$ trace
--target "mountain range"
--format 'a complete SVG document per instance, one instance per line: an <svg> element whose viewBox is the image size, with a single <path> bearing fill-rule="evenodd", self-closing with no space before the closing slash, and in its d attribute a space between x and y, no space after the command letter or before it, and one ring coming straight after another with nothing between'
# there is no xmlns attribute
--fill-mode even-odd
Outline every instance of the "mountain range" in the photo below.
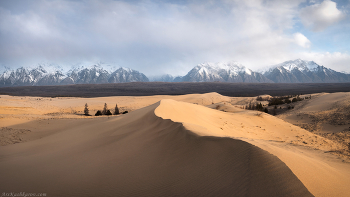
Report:
<svg viewBox="0 0 350 197"><path fill-rule="evenodd" d="M229 62L227 63L206 63L198 65L188 72L188 74L182 77L182 81L191 82L211 82L215 81L224 82L235 82L258 83L269 83L273 82L260 73L255 72L236 62Z"/></svg>
<svg viewBox="0 0 350 197"><path fill-rule="evenodd" d="M215 63L203 63L196 66L192 69L184 76L179 76L175 77L169 74L148 79L144 74L132 69L122 67L118 68L110 65L101 63L90 66L85 66L79 65L73 66L68 70L64 70L62 66L51 64L40 64L34 67L22 67L15 70L5 67L0 67L0 86L22 86L45 85L91 84L112 83L137 82L159 81L168 82L218 82L241 83L333 83L350 82L350 74L341 73L317 64L313 61L308 61L297 59L278 64L265 69L259 72L255 72L248 68L237 62Z"/></svg>
<svg viewBox="0 0 350 197"><path fill-rule="evenodd" d="M58 85L81 84L91 84L112 83L135 82L149 82L148 78L143 74L135 70L127 68L121 67L115 70L111 70L109 66L105 66L100 64L96 64L88 67L81 66L73 67L68 71L64 71L60 66L54 65L39 65L35 67L30 67L26 68L22 67L15 70L12 70L8 68L3 68L3 72L0 76L0 86L22 86L45 85Z"/></svg>

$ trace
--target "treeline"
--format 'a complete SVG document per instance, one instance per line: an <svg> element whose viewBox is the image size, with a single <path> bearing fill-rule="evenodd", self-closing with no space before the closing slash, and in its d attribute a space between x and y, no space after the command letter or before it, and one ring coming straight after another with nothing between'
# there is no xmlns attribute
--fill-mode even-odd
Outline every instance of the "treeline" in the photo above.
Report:
<svg viewBox="0 0 350 197"><path fill-rule="evenodd" d="M305 99L311 99L311 94L309 97L301 98L300 95L293 95L295 96L289 95L291 96L283 96L270 98L268 101L269 101L268 106L277 105L288 104L304 100ZM290 98L293 98L291 101Z"/></svg>
<svg viewBox="0 0 350 197"><path fill-rule="evenodd" d="M108 108L106 103L105 102L103 109L104 110L98 110L95 114L95 116L108 115L106 116L112 115L125 114L129 112L127 111L125 111L121 113L120 114L119 109L117 105L117 103L114 109L114 113L111 112ZM86 102L84 109L84 115L89 116L90 116L88 106L88 105Z"/></svg>
<svg viewBox="0 0 350 197"><path fill-rule="evenodd" d="M268 101L268 103L266 107L263 106L261 102L259 103L254 103L250 102L249 104L245 106L245 109L250 110L254 110L261 111L267 113L269 113L269 108L273 112L270 114L276 115L278 110L277 105L280 105L293 103L304 100L305 99L311 99L311 94L310 96L306 96L303 98L300 97L300 95L287 95L289 96L285 96L273 97L271 98L258 96L256 99L258 101ZM291 109L294 109L294 106L288 105L287 104L287 108L284 108L289 110ZM283 107L279 107L280 111L282 108ZM270 106L274 106L273 108L269 107Z"/></svg>
<svg viewBox="0 0 350 197"><path fill-rule="evenodd" d="M246 104L245 109L250 110L254 110L261 111L267 113L268 113L268 110L265 106L265 109L261 103L252 104L250 101L249 105L247 105Z"/></svg>

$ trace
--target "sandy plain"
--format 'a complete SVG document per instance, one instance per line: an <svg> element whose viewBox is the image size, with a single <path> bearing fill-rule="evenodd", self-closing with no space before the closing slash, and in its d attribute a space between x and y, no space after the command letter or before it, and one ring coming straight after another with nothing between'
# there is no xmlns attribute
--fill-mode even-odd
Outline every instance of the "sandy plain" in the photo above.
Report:
<svg viewBox="0 0 350 197"><path fill-rule="evenodd" d="M293 109L274 116L260 112L241 109L250 102L256 102L256 97L229 97L214 93L174 96L124 96L89 98L61 97L29 97L0 95L0 192L45 192L49 196L350 196L350 174L349 151L347 145L350 141L349 135L350 93L327 93L313 94L311 99L296 103ZM88 103L90 115L103 108L105 102L112 111L117 103L121 112L129 110L127 114L97 117L83 115L84 103Z"/></svg>

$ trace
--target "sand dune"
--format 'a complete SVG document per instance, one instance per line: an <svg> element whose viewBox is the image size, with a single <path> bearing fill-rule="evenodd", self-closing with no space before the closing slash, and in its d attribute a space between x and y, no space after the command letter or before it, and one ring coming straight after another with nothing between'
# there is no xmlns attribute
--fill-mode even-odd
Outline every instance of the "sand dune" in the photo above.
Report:
<svg viewBox="0 0 350 197"><path fill-rule="evenodd" d="M0 192L46 192L48 196L270 196L350 196L350 166L327 152L337 148L340 144L333 141L314 134L270 115L254 111L242 110L234 106L249 102L252 98L232 98L213 93L199 95L135 97L71 98L11 97L2 95L0 99L8 101L0 103L0 126L7 131L6 146L0 146ZM91 117L79 116L85 103L91 105L91 111L101 108L105 102L110 106L116 103L121 107L133 112L123 115L108 117ZM231 112L225 114L224 109Z"/></svg>
<svg viewBox="0 0 350 197"><path fill-rule="evenodd" d="M349 118L350 116L350 93L331 93L333 94L325 93L319 94L314 94L311 99L300 102L295 105L295 109L283 114L278 116L280 118L291 123L296 124L308 124L313 122L319 124L318 128L313 129L313 131L323 132L327 132L327 125L332 124L332 131L328 132L337 132L342 131L349 128L348 125L350 122Z"/></svg>
<svg viewBox="0 0 350 197"><path fill-rule="evenodd" d="M320 196L349 196L350 190L347 186L350 182L350 165L347 163L343 163L331 156L318 151L312 150L314 149L327 151L338 148L339 144L333 142L325 138L318 136L296 126L289 124L282 120L272 116L263 113L259 115L256 111L247 111L230 114L215 110L207 109L207 108L186 103L181 103L169 100L164 100L160 101L166 105L160 105L155 111L158 116L177 122L181 122L186 128L202 136L208 136L229 137L246 141L259 147L275 155L284 162L303 183L313 195Z"/></svg>
<svg viewBox="0 0 350 197"><path fill-rule="evenodd" d="M154 112L159 103L133 112L122 117L116 117L108 119L94 119L57 132L42 139L14 145L1 147L0 152L1 156L0 169L2 169L1 190L12 191L45 192L51 196L175 196L179 195L192 196L312 196L305 187L290 170L287 166L276 157L257 147L245 142L228 138L200 137L187 130L181 124L155 116ZM167 107L165 103L160 107Z"/></svg>

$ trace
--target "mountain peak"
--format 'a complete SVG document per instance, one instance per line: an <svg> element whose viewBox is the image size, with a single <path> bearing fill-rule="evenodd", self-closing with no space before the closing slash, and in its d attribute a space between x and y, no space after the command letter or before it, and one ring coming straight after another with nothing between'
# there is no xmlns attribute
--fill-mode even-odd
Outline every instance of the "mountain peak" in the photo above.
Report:
<svg viewBox="0 0 350 197"><path fill-rule="evenodd" d="M295 69L296 69L303 72L313 70L319 66L318 64L312 61L309 61L303 60L299 58L300 59L286 61L284 62L271 67L270 70L272 70L276 68L280 68L279 69L283 68L287 71L290 72Z"/></svg>
<svg viewBox="0 0 350 197"><path fill-rule="evenodd" d="M269 70L264 73L264 77L265 76L276 83L330 83L347 82L350 80L350 76L345 76L340 73L328 68L319 65L313 61L309 61L298 59L295 60L292 60L281 63L271 67Z"/></svg>
<svg viewBox="0 0 350 197"><path fill-rule="evenodd" d="M220 62L214 63L208 62L199 64L190 71L189 71L187 75L182 78L183 81L198 82L210 82L214 81L229 82L247 82L251 83L262 82L272 82L269 80L260 73L256 73L237 62L232 61L230 62Z"/></svg>
<svg viewBox="0 0 350 197"><path fill-rule="evenodd" d="M210 68L215 69L231 70L234 69L241 69L246 68L243 65L239 63L234 61L229 61L231 62L219 62L215 63L209 62L198 64L197 66Z"/></svg>

